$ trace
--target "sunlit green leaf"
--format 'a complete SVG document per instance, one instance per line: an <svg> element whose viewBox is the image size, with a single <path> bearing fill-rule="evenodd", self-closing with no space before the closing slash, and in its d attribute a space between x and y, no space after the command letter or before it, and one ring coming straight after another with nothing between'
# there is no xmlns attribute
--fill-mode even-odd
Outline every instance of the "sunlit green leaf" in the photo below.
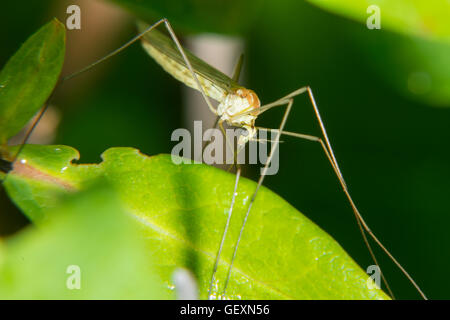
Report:
<svg viewBox="0 0 450 320"><path fill-rule="evenodd" d="M148 248L156 257L159 273L165 282L170 282L170 277L176 267L186 267L194 272L199 282L202 298L206 297L213 265L229 208L235 179L234 175L203 164L189 164L175 165L169 155L148 157L131 148L113 148L103 152L103 163L90 165L71 164L72 160L78 157L76 150L63 146L29 146L25 148L20 160L6 180L5 185L9 194L19 207L34 221L39 224L48 217L47 212L54 204L58 191L63 194L85 189L96 176L104 176L118 189L120 201L128 213L140 223L142 236ZM227 298L268 299L377 299L388 298L382 291L368 288L366 284L368 276L331 237L281 198L266 188L262 188L259 193L242 239L227 292ZM247 206L256 184L252 181L243 178L240 182L230 230L224 246L223 257L214 286L215 294L220 294L238 233Z"/></svg>
<svg viewBox="0 0 450 320"><path fill-rule="evenodd" d="M341 15L349 17L361 22L365 23L369 17L375 13L375 11L367 8L372 5L378 6L380 15L381 28L384 28L409 35L413 35L450 41L450 21L449 17L450 7L450 2L446 1L438 0L420 1L422 0L396 0L392 1L386 0L374 0L369 2L362 0L307 0L310 2L325 9Z"/></svg>
<svg viewBox="0 0 450 320"><path fill-rule="evenodd" d="M358 44L362 49L365 54L363 58L367 60L367 66L380 76L380 80L388 84L405 96L411 99L422 101L433 106L446 107L450 107L450 42L443 42L386 32L370 35L370 30L360 34Z"/></svg>
<svg viewBox="0 0 450 320"><path fill-rule="evenodd" d="M356 20L364 24L360 28L356 26L349 30L349 36L354 36L354 44L361 47L365 54L361 55L359 59L366 59L365 64L380 76L380 80L387 83L403 95L411 99L421 101L433 106L450 106L450 79L448 75L450 71L450 21L448 14L450 10L450 3L443 1L410 1L406 0L390 1L373 1L369 3L365 1L332 1L310 0L310 2L330 11ZM371 24L378 21L380 30L369 29L365 23Z"/></svg>

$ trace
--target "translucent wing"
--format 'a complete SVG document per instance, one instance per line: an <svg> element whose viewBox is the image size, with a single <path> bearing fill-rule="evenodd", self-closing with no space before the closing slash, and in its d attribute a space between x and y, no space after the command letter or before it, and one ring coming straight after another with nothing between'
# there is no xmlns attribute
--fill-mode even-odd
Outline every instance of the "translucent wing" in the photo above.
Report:
<svg viewBox="0 0 450 320"><path fill-rule="evenodd" d="M199 89L182 56L172 39L166 36L157 30L153 30L145 34L142 39L142 44L147 53L155 59L163 68L167 72L180 81L184 83L188 86L197 90ZM227 94L232 92L242 87L229 77L197 57L184 48L184 51L207 95L213 99L221 102ZM149 26L142 22L138 22L138 27L140 32L144 31Z"/></svg>

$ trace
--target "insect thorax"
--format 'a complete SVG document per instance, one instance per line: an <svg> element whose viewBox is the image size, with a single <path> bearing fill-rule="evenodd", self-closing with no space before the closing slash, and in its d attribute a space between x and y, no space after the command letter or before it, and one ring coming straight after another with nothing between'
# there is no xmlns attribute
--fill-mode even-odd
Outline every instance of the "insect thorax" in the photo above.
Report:
<svg viewBox="0 0 450 320"><path fill-rule="evenodd" d="M229 93L219 105L217 109L217 113L221 120L232 126L241 127L247 129L247 135L240 137L238 144L242 146L244 145L256 135L256 131L254 124L259 112L260 105L260 101L255 92L251 90L243 88L239 88L233 93Z"/></svg>
<svg viewBox="0 0 450 320"><path fill-rule="evenodd" d="M240 127L246 127L248 126L253 127L259 111L260 103L259 99L255 93L251 90L243 88L240 88L233 93L229 93L222 101L217 108L217 113L221 118L222 121L226 121L230 125Z"/></svg>

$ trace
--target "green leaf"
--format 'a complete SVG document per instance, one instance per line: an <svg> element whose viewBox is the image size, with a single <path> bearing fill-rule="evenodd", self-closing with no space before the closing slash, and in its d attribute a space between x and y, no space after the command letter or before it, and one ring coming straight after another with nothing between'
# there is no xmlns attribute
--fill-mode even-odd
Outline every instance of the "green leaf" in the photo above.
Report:
<svg viewBox="0 0 450 320"><path fill-rule="evenodd" d="M450 21L448 13L450 12L450 2L440 1L401 0L393 1L373 1L369 3L365 1L336 1L310 0L308 1L330 11L357 20L365 25L367 20L374 12L367 13L368 5L377 5L380 10L380 22L381 30L370 30L364 26L360 28L354 27L347 33L350 37L354 36L354 44L361 47L364 54L360 56L366 60L365 65L372 69L374 73L379 74L381 81L385 82L407 98L422 101L430 105L440 107L450 107L450 79L448 75L450 71Z"/></svg>
<svg viewBox="0 0 450 320"><path fill-rule="evenodd" d="M371 5L376 5L380 8L381 26L382 29L387 29L405 34L450 41L450 21L449 17L450 7L450 2L447 1L435 0L424 1L420 0L397 0L393 1L379 0L368 1L360 0L307 0L320 7L330 11L356 20L365 23L367 19L373 12L367 14L367 8Z"/></svg>
<svg viewBox="0 0 450 320"><path fill-rule="evenodd" d="M65 27L57 20L55 19L45 25L29 38L21 47L10 59L0 73L0 144L6 143L7 139L17 134L43 105L51 93L57 82L63 64L65 51Z"/></svg>
<svg viewBox="0 0 450 320"><path fill-rule="evenodd" d="M169 155L148 157L131 148L113 148L103 152L101 164L79 165L70 163L79 157L75 149L63 146L45 146L27 145L14 169L5 181L5 186L10 196L35 223L41 224L44 218L48 218L47 210L54 205L58 190L63 194L85 189L97 176L103 176L117 188L120 200L126 211L140 223L142 236L150 252L154 253L158 266L158 273L166 283L170 283L170 278L175 268L184 267L192 270L198 280L201 297L206 298L213 265L229 208L235 179L234 175L204 164L189 164L175 165ZM365 273L330 236L277 195L263 187L259 192L243 235L227 292L227 298L258 299L383 299L388 297L379 289L369 290L366 284L368 277ZM226 241L214 288L218 295L221 291L239 229L251 196L255 189L256 183L244 178L239 183L238 193L229 232Z"/></svg>
<svg viewBox="0 0 450 320"><path fill-rule="evenodd" d="M67 199L47 213L53 217L42 223L39 228L30 227L1 248L0 263L0 299L158 299L171 297L170 292L166 289L154 270L154 264L151 256L140 239L136 235L136 222L131 220L124 212L115 192L105 184L97 184L95 187ZM73 280L79 273L80 289L66 286L76 284Z"/></svg>
<svg viewBox="0 0 450 320"><path fill-rule="evenodd" d="M259 9L262 3L258 1L222 0L215 1L203 0L184 0L186 1L170 0L161 1L155 0L151 1L131 0L112 0L110 1L116 3L125 8L138 17L149 22L155 22L163 18L167 18L170 22L189 30L199 31L233 33L241 32L252 25L252 21L258 16Z"/></svg>
<svg viewBox="0 0 450 320"><path fill-rule="evenodd" d="M379 75L380 79L408 98L422 101L430 105L438 107L450 107L450 58L450 42L442 42L426 39L414 37L409 37L393 33L385 32L370 36L368 30L357 35L358 41L357 42L364 54L363 57L367 61L366 65L373 70L374 73Z"/></svg>

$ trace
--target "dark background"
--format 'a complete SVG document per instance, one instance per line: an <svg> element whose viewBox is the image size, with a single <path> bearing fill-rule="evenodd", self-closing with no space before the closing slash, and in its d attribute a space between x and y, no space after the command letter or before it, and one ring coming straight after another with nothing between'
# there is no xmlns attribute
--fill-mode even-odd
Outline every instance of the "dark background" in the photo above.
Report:
<svg viewBox="0 0 450 320"><path fill-rule="evenodd" d="M404 55L399 61L391 59L398 48L416 40L384 30L368 30L365 25L342 18L300 1L279 1L257 5L250 23L230 30L245 40L245 86L255 90L264 104L305 85L310 85L313 89L338 160L353 197L371 228L406 268L431 299L449 299L446 272L450 261L448 229L450 222L450 150L449 146L450 102L434 106L419 95L409 94L391 83L403 78L402 58L414 66L414 55ZM81 152L80 162L99 162L101 153L110 146L135 146L146 154L169 153L174 144L170 140L171 132L183 124L181 85L167 74L136 45L94 70L59 88L54 104L61 120L53 143L71 145ZM264 183L333 236L363 268L372 263L358 230L350 207L319 145L287 137L280 149L281 169L277 175L268 177ZM109 10L105 14L106 19L96 20L96 11L80 0L83 18L82 31L69 31L65 73L77 70L125 42L136 33L132 19L114 11L108 20ZM65 22L67 1L29 1L26 6L9 2L2 3L0 19L0 66L4 64L26 38L54 16ZM320 135L307 95L296 98L287 126L287 130ZM397 298L420 298L408 282L388 259L377 248L376 253ZM26 225L26 220L1 190L0 233L5 237ZM209 31L206 27L190 26L185 21L177 25L177 17L163 12L173 23L179 36L198 30ZM283 110L273 110L270 116L261 117L260 125L277 127ZM417 70L423 70L427 64L417 60ZM153 22L161 17L156 10Z"/></svg>

